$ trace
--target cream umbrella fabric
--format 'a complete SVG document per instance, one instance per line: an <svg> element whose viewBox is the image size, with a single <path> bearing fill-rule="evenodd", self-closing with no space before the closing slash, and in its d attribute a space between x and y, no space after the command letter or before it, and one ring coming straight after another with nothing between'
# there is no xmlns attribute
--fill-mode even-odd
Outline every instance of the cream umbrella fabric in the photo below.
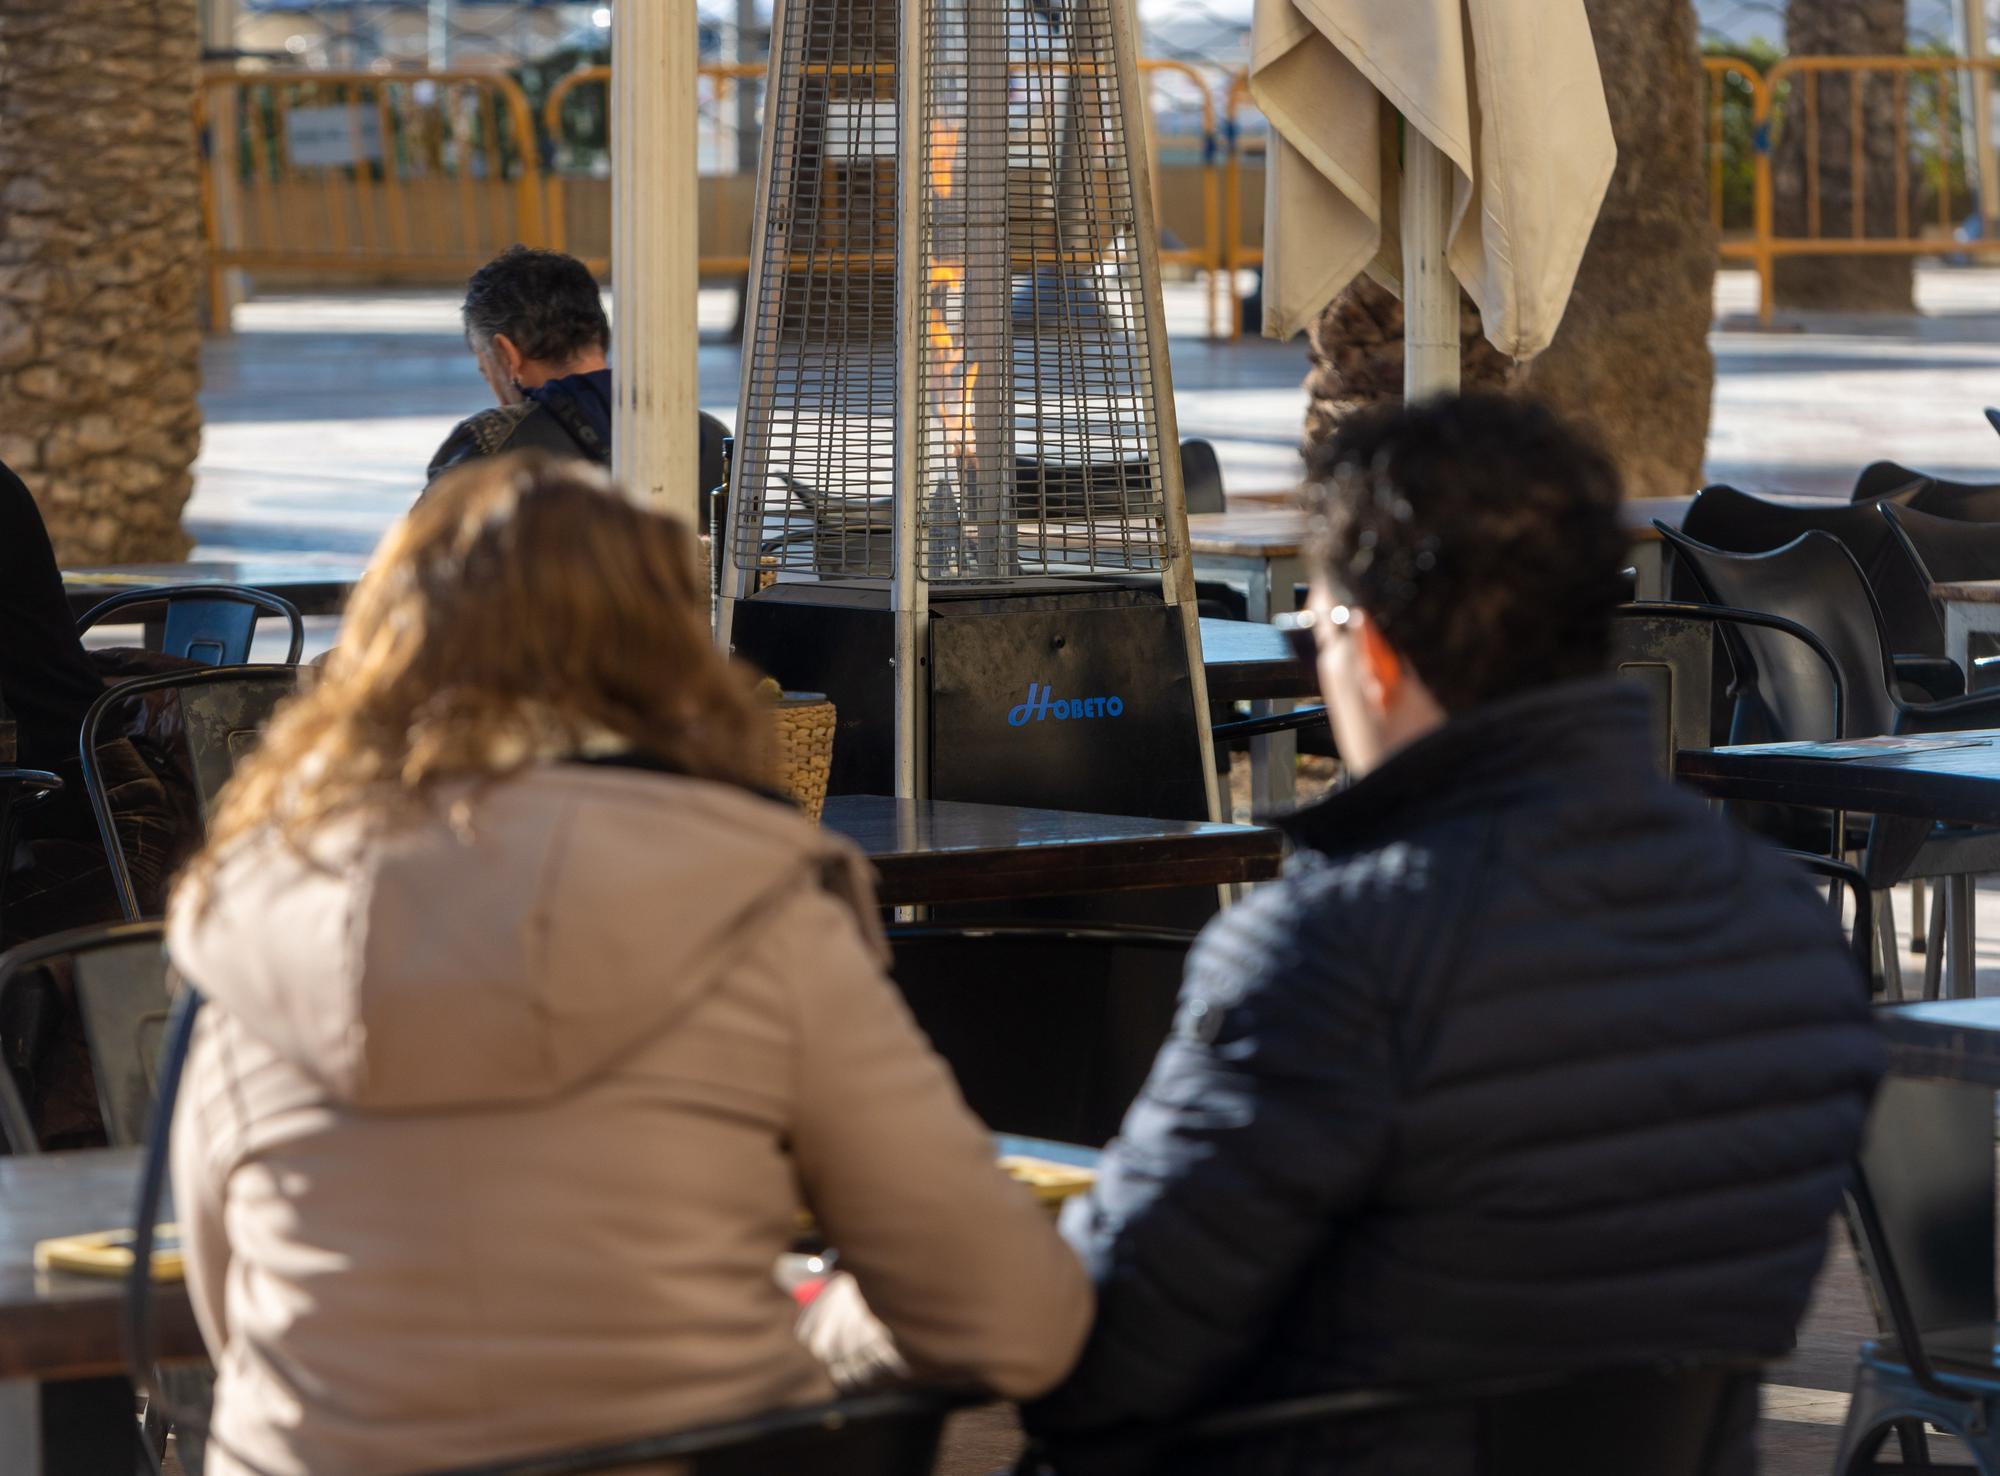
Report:
<svg viewBox="0 0 2000 1476"><path fill-rule="evenodd" d="M1398 115L1425 134L1449 159L1457 176L1447 253L1451 270L1481 309L1487 335L1501 351L1524 360L1546 348L1556 331L1617 157L1583 0L1257 0L1249 88L1272 128L1266 187L1265 332L1286 339L1306 328L1330 299L1363 271L1400 291Z"/></svg>

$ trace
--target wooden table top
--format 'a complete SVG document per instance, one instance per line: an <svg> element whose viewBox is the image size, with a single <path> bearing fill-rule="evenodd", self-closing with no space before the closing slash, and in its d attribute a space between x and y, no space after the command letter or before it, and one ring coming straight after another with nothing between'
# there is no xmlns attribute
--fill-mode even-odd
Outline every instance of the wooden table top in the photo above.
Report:
<svg viewBox="0 0 2000 1476"><path fill-rule="evenodd" d="M1936 1001L1880 1007L1874 1014L1889 1048L1891 1071L1903 1076L1964 1082L2000 1089L2000 998Z"/></svg>
<svg viewBox="0 0 2000 1476"><path fill-rule="evenodd" d="M136 589L177 584L237 584L287 598L305 615L339 615L363 571L360 567L318 564L299 560L253 560L89 566L63 570L65 590L73 615L80 617L104 598Z"/></svg>
<svg viewBox="0 0 2000 1476"><path fill-rule="evenodd" d="M137 1186L138 1150L116 1149L22 1157L0 1157L0 1377L50 1380L115 1374L125 1366L118 1323L124 1283L120 1280L34 1270L33 1245L47 1238L129 1226ZM170 1283L157 1289L156 1318L159 1353L168 1359L198 1357L204 1350L184 1287Z"/></svg>
<svg viewBox="0 0 2000 1476"><path fill-rule="evenodd" d="M1204 618L1199 625L1210 702L1227 702L1316 697L1320 694L1314 669L1294 659L1283 632L1273 625L1240 621Z"/></svg>
<svg viewBox="0 0 2000 1476"><path fill-rule="evenodd" d="M1279 833L1264 827L1128 817L946 801L901 801L891 797L846 795L827 798L821 823L856 843L877 867L880 903L889 906L1024 899L1267 880L1277 874L1283 848Z"/></svg>
<svg viewBox="0 0 2000 1476"><path fill-rule="evenodd" d="M1764 801L1864 814L1883 814L1961 824L2000 825L2000 730L1981 730L1899 741L1954 744L1905 753L1886 749L1855 758L1835 759L1797 753L1789 743L1681 751L1675 764L1678 776L1717 798Z"/></svg>
<svg viewBox="0 0 2000 1476"><path fill-rule="evenodd" d="M1933 597L1945 603L1980 604L2000 604L2000 580L1980 580L1936 583L1930 587Z"/></svg>

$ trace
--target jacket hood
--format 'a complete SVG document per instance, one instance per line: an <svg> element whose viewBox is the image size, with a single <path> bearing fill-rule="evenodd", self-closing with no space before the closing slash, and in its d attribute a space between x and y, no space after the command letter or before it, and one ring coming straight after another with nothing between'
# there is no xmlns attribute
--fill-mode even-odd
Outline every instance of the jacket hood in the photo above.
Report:
<svg viewBox="0 0 2000 1476"><path fill-rule="evenodd" d="M612 441L612 377L609 368L551 379L525 392L526 398L541 405L553 415L590 459L603 463L609 463Z"/></svg>
<svg viewBox="0 0 2000 1476"><path fill-rule="evenodd" d="M1354 849L1380 830L1401 831L1452 812L1497 809L1529 791L1553 789L1579 797L1585 806L1602 806L1605 788L1629 789L1635 779L1657 777L1651 750L1651 705L1646 691L1623 679L1606 676L1553 683L1469 710L1389 757L1380 767L1350 785L1277 821L1295 844L1332 852Z"/></svg>
<svg viewBox="0 0 2000 1476"><path fill-rule="evenodd" d="M222 859L204 899L185 887L169 911L169 947L180 972L246 1029L348 1106L383 1111L527 1103L568 1090L672 1025L754 947L769 916L804 888L830 891L847 903L863 936L883 953L867 861L844 839L815 827L790 807L723 784L653 773L553 763L487 786L447 786L421 818L387 828L348 821L327 827L301 854L270 833L253 834Z"/></svg>

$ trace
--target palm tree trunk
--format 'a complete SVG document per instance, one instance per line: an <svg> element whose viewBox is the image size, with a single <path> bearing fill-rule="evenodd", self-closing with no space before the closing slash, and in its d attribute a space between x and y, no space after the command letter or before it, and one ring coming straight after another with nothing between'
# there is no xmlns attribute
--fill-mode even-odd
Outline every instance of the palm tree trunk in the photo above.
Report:
<svg viewBox="0 0 2000 1476"><path fill-rule="evenodd" d="M179 524L200 436L197 294L202 246L196 149L191 120L199 51L195 0L0 0L0 455L33 487L65 561L178 559L188 546Z"/></svg>
<svg viewBox="0 0 2000 1476"><path fill-rule="evenodd" d="M1813 80L1795 76L1789 100L1782 103L1773 168L1775 223L1780 237L1853 235L1857 184L1853 169L1852 88L1862 86L1864 178L1861 182L1861 229L1870 238L1896 235L1895 85L1885 73L1861 78L1831 73ZM1776 266L1776 300L1789 310L1914 311L1912 261L1902 256L1835 256L1780 259ZM1787 0L1786 47L1793 56L1901 55L1907 48L1906 0ZM1813 92L1818 120L1818 201L1815 227L1809 165L1806 92ZM1915 220L1926 216L1913 199L1910 209ZM1921 178L1922 171L1912 166L1911 178Z"/></svg>
<svg viewBox="0 0 2000 1476"><path fill-rule="evenodd" d="M1702 78L1696 15L1688 0L1586 0L1620 158L1554 344L1531 365L1526 388L1594 429L1619 463L1629 496L1682 496L1700 486L1712 400L1714 365L1707 338L1713 315L1716 239L1708 209L1701 121Z"/></svg>
<svg viewBox="0 0 2000 1476"><path fill-rule="evenodd" d="M1707 345L1717 255L1706 203L1699 111L1700 79L1696 17L1688 0L1586 0L1619 152L1617 168L1555 342L1523 375L1484 340L1472 304L1465 303L1465 386L1491 388L1520 384L1594 428L1621 465L1631 495L1684 495L1700 483L1712 392L1713 362ZM1314 327L1307 439L1323 438L1353 407L1401 397L1401 307L1365 278L1338 297Z"/></svg>

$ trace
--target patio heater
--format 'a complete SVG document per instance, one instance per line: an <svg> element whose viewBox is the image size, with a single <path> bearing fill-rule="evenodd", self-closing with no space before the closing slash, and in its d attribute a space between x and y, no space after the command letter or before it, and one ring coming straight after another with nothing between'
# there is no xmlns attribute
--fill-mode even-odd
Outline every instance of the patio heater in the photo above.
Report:
<svg viewBox="0 0 2000 1476"><path fill-rule="evenodd" d="M725 535L721 639L788 687L830 692L841 712L831 789L1180 818L1211 817L1216 801L1162 308L1131 0L779 0L774 22L737 440Z"/></svg>

